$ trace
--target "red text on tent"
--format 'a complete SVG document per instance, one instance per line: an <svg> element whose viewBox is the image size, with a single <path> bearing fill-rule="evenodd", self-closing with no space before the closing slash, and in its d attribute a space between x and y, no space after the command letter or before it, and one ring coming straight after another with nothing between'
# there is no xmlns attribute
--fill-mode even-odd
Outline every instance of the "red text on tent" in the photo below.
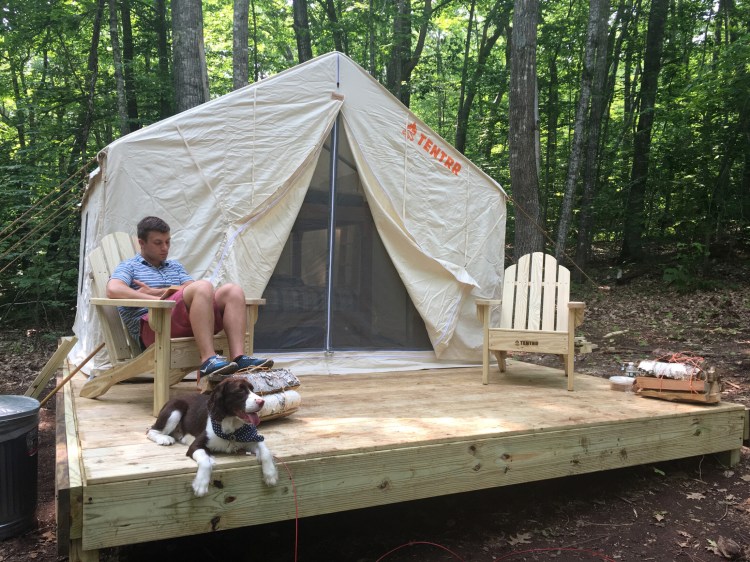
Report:
<svg viewBox="0 0 750 562"><path fill-rule="evenodd" d="M461 169L461 164L446 154L444 150L428 136L423 133L417 131L416 123L410 123L402 133L411 141L415 141L418 132L419 136L417 141L416 139L417 144L423 148L427 153L451 171L454 175L458 176Z"/></svg>

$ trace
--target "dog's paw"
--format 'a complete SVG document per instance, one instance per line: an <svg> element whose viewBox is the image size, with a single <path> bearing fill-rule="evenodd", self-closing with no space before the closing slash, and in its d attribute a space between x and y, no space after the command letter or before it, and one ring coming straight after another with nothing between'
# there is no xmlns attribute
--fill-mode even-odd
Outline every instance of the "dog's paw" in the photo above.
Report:
<svg viewBox="0 0 750 562"><path fill-rule="evenodd" d="M170 446L175 443L175 439L171 435L166 435L155 430L149 430L147 437L154 442L160 445L165 446Z"/></svg>
<svg viewBox="0 0 750 562"><path fill-rule="evenodd" d="M193 491L196 497L202 497L208 495L209 481L196 476L192 484Z"/></svg>
<svg viewBox="0 0 750 562"><path fill-rule="evenodd" d="M273 464L269 467L263 466L263 477L264 481L267 486L275 486L278 481L278 471L275 465Z"/></svg>

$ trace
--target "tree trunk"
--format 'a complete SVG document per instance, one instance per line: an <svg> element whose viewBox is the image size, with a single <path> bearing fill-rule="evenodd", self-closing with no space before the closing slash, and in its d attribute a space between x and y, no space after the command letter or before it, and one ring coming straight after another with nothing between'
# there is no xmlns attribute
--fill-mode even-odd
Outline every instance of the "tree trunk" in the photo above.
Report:
<svg viewBox="0 0 750 562"><path fill-rule="evenodd" d="M407 106L409 98L405 76L405 69L411 49L410 0L396 0L396 11L393 22L393 35L391 53L386 75L388 89Z"/></svg>
<svg viewBox="0 0 750 562"><path fill-rule="evenodd" d="M123 136L130 132L129 128L123 68L120 48L116 0L109 0L109 27L113 58L116 89L117 108L120 126L120 135Z"/></svg>
<svg viewBox="0 0 750 562"><path fill-rule="evenodd" d="M309 25L307 0L293 0L293 17L294 21L293 25L297 46L299 64L313 58L311 43L311 37Z"/></svg>
<svg viewBox="0 0 750 562"><path fill-rule="evenodd" d="M515 201L515 221L514 254L516 260L526 253L543 250L543 235L540 224L539 201L539 183L536 150L536 132L538 127L536 121L536 56L538 5L538 0L515 0L514 7L511 52L511 70L509 100L509 130L511 190Z"/></svg>
<svg viewBox="0 0 750 562"><path fill-rule="evenodd" d="M604 116L605 116L602 134L602 139L607 139L610 121L607 117L614 97L615 87L619 70L619 62L621 58L622 48L625 38L628 34L628 28L631 22L630 13L632 9L633 0L620 0L616 13L616 18L612 25L610 35L608 41L608 51L610 54L608 58L611 63L608 70L608 75L605 90L607 96L605 102ZM611 174L614 167L614 157L607 161L603 161L605 175ZM616 32L620 27L620 33ZM616 150L611 151L614 154Z"/></svg>
<svg viewBox="0 0 750 562"><path fill-rule="evenodd" d="M253 81L256 82L260 79L260 67L258 57L258 33L257 14L255 4L255 0L251 0L251 5L253 24Z"/></svg>
<svg viewBox="0 0 750 562"><path fill-rule="evenodd" d="M136 93L136 84L133 66L134 52L131 19L131 15L130 0L121 0L121 18L123 45L123 66L129 131L134 131L140 129L140 123Z"/></svg>
<svg viewBox="0 0 750 562"><path fill-rule="evenodd" d="M421 56L432 11L431 0L426 0L417 44L412 54L411 45L412 34L411 29L412 17L410 0L396 0L396 12L393 23L393 37L389 63L386 76L386 86L402 103L408 107L410 103L410 77Z"/></svg>
<svg viewBox="0 0 750 562"><path fill-rule="evenodd" d="M173 106L172 101L173 97L172 82L170 77L168 44L167 39L167 25L165 0L155 0L155 21L154 26L157 39L158 69L159 105L161 119L165 118L173 114Z"/></svg>
<svg viewBox="0 0 750 562"><path fill-rule="evenodd" d="M549 69L547 101L547 132L544 176L544 187L542 192L541 211L542 219L546 225L548 218L549 199L554 192L557 175L558 126L560 115L560 109L559 92L560 88L557 62L558 52L555 52L549 63Z"/></svg>
<svg viewBox="0 0 750 562"><path fill-rule="evenodd" d="M640 261L643 257L642 237L645 229L644 214L644 206L649 164L649 155L651 140L651 131L654 120L654 111L661 61L664 32L669 0L652 0L647 33L643 73L640 91L640 112L633 145L633 162L630 183L630 190L627 199L621 260L631 259Z"/></svg>
<svg viewBox="0 0 750 562"><path fill-rule="evenodd" d="M574 125L573 137L563 198L559 217L555 253L556 259L560 262L566 254L567 239L572 217L573 202L579 174L591 93L595 62L597 53L600 19L609 16L608 11L603 17L599 12L603 5L599 0L591 0L589 4L589 15L580 90ZM601 48L606 54L606 43Z"/></svg>
<svg viewBox="0 0 750 562"><path fill-rule="evenodd" d="M737 116L737 123L731 123L734 119L728 117L720 127L726 134L726 138L721 149L716 150L716 155L723 154L722 161L713 188L708 194L704 230L705 248L715 247L714 242L726 243L731 247L737 238L736 231L732 226L730 216L742 216L742 211L736 212L738 206L741 210L750 195L747 180L747 157L750 150L750 99L745 91L731 96L729 106ZM733 0L720 0L717 16L717 20L721 22L721 27L717 26L717 58L728 57L735 49L735 43L739 36L737 31L736 10ZM745 64L738 64L727 73L723 72L727 83L748 84L750 76ZM738 177L733 172L737 160L743 160L742 175ZM709 268L709 252L705 252L704 267ZM711 127L716 127L720 123L713 122ZM740 188L736 191L735 185Z"/></svg>
<svg viewBox="0 0 750 562"><path fill-rule="evenodd" d="M437 93L437 118L438 132L442 133L445 126L445 117L446 95L445 88L438 88ZM435 38L435 67L437 71L437 75L442 78L445 74L445 67L443 63L443 36L439 31Z"/></svg>
<svg viewBox="0 0 750 562"><path fill-rule="evenodd" d="M368 40L369 62L369 68L368 70L371 76L376 77L376 63L375 52L376 48L375 44L375 27L374 22L375 18L374 13L374 0L369 0L368 15Z"/></svg>
<svg viewBox="0 0 750 562"><path fill-rule="evenodd" d="M747 194L750 194L750 102L746 98L743 110L744 118L742 121L744 129L743 133L744 137L744 154L743 152L744 161L739 194L740 192L746 195L741 199L748 202L748 198Z"/></svg>
<svg viewBox="0 0 750 562"><path fill-rule="evenodd" d="M467 85L470 48L471 44L472 30L474 23L474 16L476 5L476 0L471 0L465 40L463 62L461 72L457 118L454 147L463 154L465 149L465 141L467 133L468 123L468 115L463 114L464 105Z"/></svg>
<svg viewBox="0 0 750 562"><path fill-rule="evenodd" d="M342 30L333 0L326 0L325 3L326 13L331 26L334 42L335 50L339 52L345 53Z"/></svg>
<svg viewBox="0 0 750 562"><path fill-rule="evenodd" d="M98 75L98 48L101 30L101 26L106 0L98 0L93 24L92 37L88 58L87 71L87 85L86 96L80 109L76 131L70 160L68 166L68 175L72 175L87 159L86 150L90 131L94 115L94 100Z"/></svg>
<svg viewBox="0 0 750 562"><path fill-rule="evenodd" d="M504 51L505 57L505 70L500 73L500 82L498 86L496 95L490 107L489 117L485 128L487 132L486 137L484 141L483 152L488 162L492 159L492 151L495 145L497 135L496 130L497 126L501 119L501 113L500 108L502 99L509 87L508 80L511 57L511 35L512 31L511 26L506 26L506 47Z"/></svg>
<svg viewBox="0 0 750 562"><path fill-rule="evenodd" d="M623 80L622 90L623 108L622 134L616 143L613 153L619 153L619 158L613 158L613 165L618 167L617 171L612 173L622 185L628 185L632 153L633 122L635 124L636 98L633 85L634 66L636 68L635 77L639 76L640 61L635 56L634 50L639 43L638 35L641 0L631 0L631 4L624 8L622 22L622 30L613 55L613 68L610 74L609 83L610 91L614 92L618 74L617 68L621 49L625 45L623 60L624 67L622 72Z"/></svg>
<svg viewBox="0 0 750 562"><path fill-rule="evenodd" d="M175 91L175 106L178 113L199 105L209 100L208 84L203 35L203 21L201 0L172 0L173 56Z"/></svg>
<svg viewBox="0 0 750 562"><path fill-rule="evenodd" d="M581 281L581 270L585 271L590 255L590 249L592 242L592 231L594 211L593 204L598 185L599 150L602 125L608 97L607 86L608 38L608 21L610 6L609 0L591 0L598 3L599 20L597 24L596 41L596 60L594 66L590 119L589 123L586 156L584 163L583 182L583 187L576 252L576 262L580 270L576 269L574 279Z"/></svg>
<svg viewBox="0 0 750 562"><path fill-rule="evenodd" d="M23 69L25 65L15 63L15 59L9 55L9 67L16 106L18 108L16 114L14 121L18 139L19 146L23 151L26 147L25 119L24 118L25 109L27 105L24 98L24 94L27 89L19 87L19 76L22 76Z"/></svg>
<svg viewBox="0 0 750 562"><path fill-rule="evenodd" d="M248 67L249 13L249 0L234 0L233 21L233 89L238 89L247 85L249 72Z"/></svg>
<svg viewBox="0 0 750 562"><path fill-rule="evenodd" d="M42 73L41 78L37 80L37 86L32 95L32 105L27 109L26 118L29 126L32 130L29 134L29 145L32 149L36 147L39 134L36 117L37 108L40 107L39 101L42 94L47 91L47 84L51 82L51 77L48 83L48 78L50 74L50 67L49 48L52 36L50 29L46 29L43 43L41 61ZM65 168L60 168L61 173Z"/></svg>
<svg viewBox="0 0 750 562"><path fill-rule="evenodd" d="M474 71L470 77L466 76L468 64L468 43L471 30L467 31L467 40L464 67L457 119L455 139L455 147L463 154L465 150L469 118L473 102L476 97L479 84L486 69L486 63L497 41L509 24L510 6L504 6L506 0L498 0L492 8L489 15L485 19L476 64ZM489 29L492 24L496 25L490 36Z"/></svg>

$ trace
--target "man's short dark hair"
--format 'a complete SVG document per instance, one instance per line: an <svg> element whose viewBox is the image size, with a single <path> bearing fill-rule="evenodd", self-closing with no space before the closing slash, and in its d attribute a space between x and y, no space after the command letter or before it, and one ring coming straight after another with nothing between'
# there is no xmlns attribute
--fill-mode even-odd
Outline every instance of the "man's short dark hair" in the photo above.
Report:
<svg viewBox="0 0 750 562"><path fill-rule="evenodd" d="M149 216L142 219L137 226L137 237L141 240L147 241L149 232L154 231L161 233L170 233L170 227L165 221L158 217L153 216Z"/></svg>

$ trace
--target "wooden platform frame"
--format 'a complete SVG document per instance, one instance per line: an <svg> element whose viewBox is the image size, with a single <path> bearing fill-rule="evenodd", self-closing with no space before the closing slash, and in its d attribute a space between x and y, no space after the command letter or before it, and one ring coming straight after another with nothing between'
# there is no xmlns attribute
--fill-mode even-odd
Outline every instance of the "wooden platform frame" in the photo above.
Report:
<svg viewBox="0 0 750 562"><path fill-rule="evenodd" d="M713 453L726 453L725 463L738 463L743 439L749 438L746 407L737 404L697 405L645 399L630 393L612 391L606 379L580 375L576 381L580 392L568 393L562 371L510 361L506 374L494 373L486 387L480 381L481 368L328 376L301 376L303 405L293 416L261 424L260 430L280 464L280 483L271 489L263 486L259 466L253 456L219 456L208 497L194 498L191 487L196 468L183 446L161 447L147 440L144 433L153 420L151 413L152 387L148 384L120 384L96 401L77 397L83 381L75 379L58 398L58 454L57 458L58 538L61 552L69 555L71 562L99 560L98 549L294 519L295 499L287 468L293 476L300 518L322 514ZM194 383L184 382L173 388L173 394L194 392Z"/></svg>

